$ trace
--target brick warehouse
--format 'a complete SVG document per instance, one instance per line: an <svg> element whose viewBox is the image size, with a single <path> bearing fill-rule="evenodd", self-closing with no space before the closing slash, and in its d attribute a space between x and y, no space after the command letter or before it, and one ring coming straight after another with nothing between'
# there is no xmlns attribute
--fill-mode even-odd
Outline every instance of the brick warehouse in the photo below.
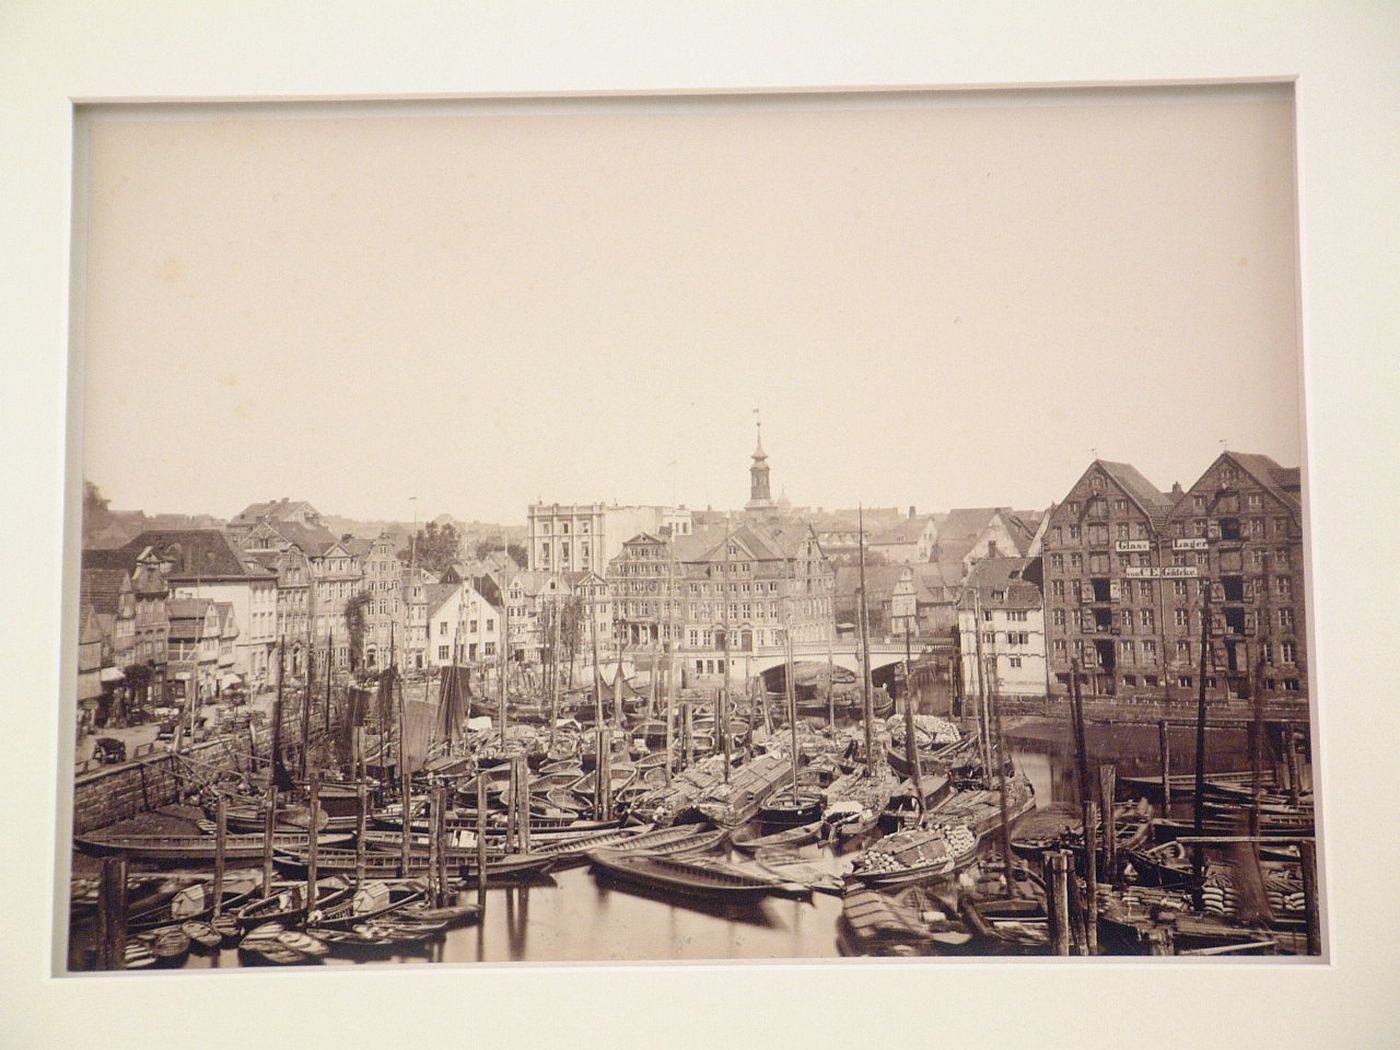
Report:
<svg viewBox="0 0 1400 1050"><path fill-rule="evenodd" d="M1267 456L1224 452L1188 491L1162 492L1131 465L1095 460L1052 512L1043 543L1049 695L1063 698L1069 694L1071 660L1078 658L1086 696L1168 701L1194 698L1198 687L1204 583L1211 586L1211 632L1206 685L1208 697L1244 699L1252 695L1256 673L1265 696L1307 696L1301 494L1298 468L1283 468Z"/></svg>

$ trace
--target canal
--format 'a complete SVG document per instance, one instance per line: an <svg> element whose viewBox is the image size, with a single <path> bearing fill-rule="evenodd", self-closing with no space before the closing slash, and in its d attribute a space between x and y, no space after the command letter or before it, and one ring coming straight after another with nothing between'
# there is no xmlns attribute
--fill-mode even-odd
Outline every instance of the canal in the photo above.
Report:
<svg viewBox="0 0 1400 1050"><path fill-rule="evenodd" d="M524 883L489 887L483 921L447 932L442 939L420 950L361 958L329 957L328 965L361 965L387 961L468 963L835 958L842 954L839 941L840 897L816 892L809 901L770 897L753 906L723 907L653 896L632 887L614 885L583 865ZM1067 722L1029 718L1007 728L1016 759L1035 786L1038 806L1077 799L1074 755ZM1088 739L1091 766L1113 760L1122 775L1155 775L1159 770L1157 729L1151 726L1121 727L1089 726ZM1212 730L1209 736L1208 767L1211 771L1248 768L1248 734L1242 730ZM1194 733L1185 727L1171 731L1174 772L1190 772L1194 750ZM800 851L807 860L835 874L849 868L852 854L839 855L812 845ZM185 968L237 968L240 964L236 948L209 954L191 953ZM751 862L743 853L730 849L728 859L741 865ZM75 955L82 952L79 935L73 946Z"/></svg>

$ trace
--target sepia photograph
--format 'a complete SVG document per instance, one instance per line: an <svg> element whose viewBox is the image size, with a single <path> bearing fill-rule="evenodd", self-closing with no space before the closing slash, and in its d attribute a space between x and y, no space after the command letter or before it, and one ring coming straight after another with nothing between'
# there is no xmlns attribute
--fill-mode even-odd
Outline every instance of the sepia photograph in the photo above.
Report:
<svg viewBox="0 0 1400 1050"><path fill-rule="evenodd" d="M1327 949L1311 636L1308 476L1303 430L1293 86L1266 84L1106 89L745 93L359 103L93 104L76 110L73 365L82 502L63 762L71 765L71 857L60 954L66 972L477 963L1126 956L1319 961Z"/></svg>

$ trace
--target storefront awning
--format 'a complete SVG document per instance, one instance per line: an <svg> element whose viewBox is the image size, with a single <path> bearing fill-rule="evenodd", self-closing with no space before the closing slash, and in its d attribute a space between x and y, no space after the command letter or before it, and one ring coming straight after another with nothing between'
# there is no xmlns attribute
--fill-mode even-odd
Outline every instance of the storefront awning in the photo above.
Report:
<svg viewBox="0 0 1400 1050"><path fill-rule="evenodd" d="M242 684L242 680L241 676L235 673L225 673L220 678L220 686L227 687L233 685L238 685Z"/></svg>
<svg viewBox="0 0 1400 1050"><path fill-rule="evenodd" d="M120 669L113 667L106 667L101 670L100 679L103 683L115 682L124 680L124 674Z"/></svg>

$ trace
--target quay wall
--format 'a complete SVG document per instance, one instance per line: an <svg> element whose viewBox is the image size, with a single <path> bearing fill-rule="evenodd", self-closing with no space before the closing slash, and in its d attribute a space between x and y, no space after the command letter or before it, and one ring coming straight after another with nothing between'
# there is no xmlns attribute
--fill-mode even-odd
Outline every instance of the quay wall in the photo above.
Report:
<svg viewBox="0 0 1400 1050"><path fill-rule="evenodd" d="M249 734L244 733L196 744L178 756L162 748L119 765L104 767L77 775L74 784L73 832L81 834L96 830L146 811L178 801L193 786L188 772L194 768L209 776L222 772L245 773L249 767ZM256 734L252 737L257 755L265 756L268 752L266 735Z"/></svg>

